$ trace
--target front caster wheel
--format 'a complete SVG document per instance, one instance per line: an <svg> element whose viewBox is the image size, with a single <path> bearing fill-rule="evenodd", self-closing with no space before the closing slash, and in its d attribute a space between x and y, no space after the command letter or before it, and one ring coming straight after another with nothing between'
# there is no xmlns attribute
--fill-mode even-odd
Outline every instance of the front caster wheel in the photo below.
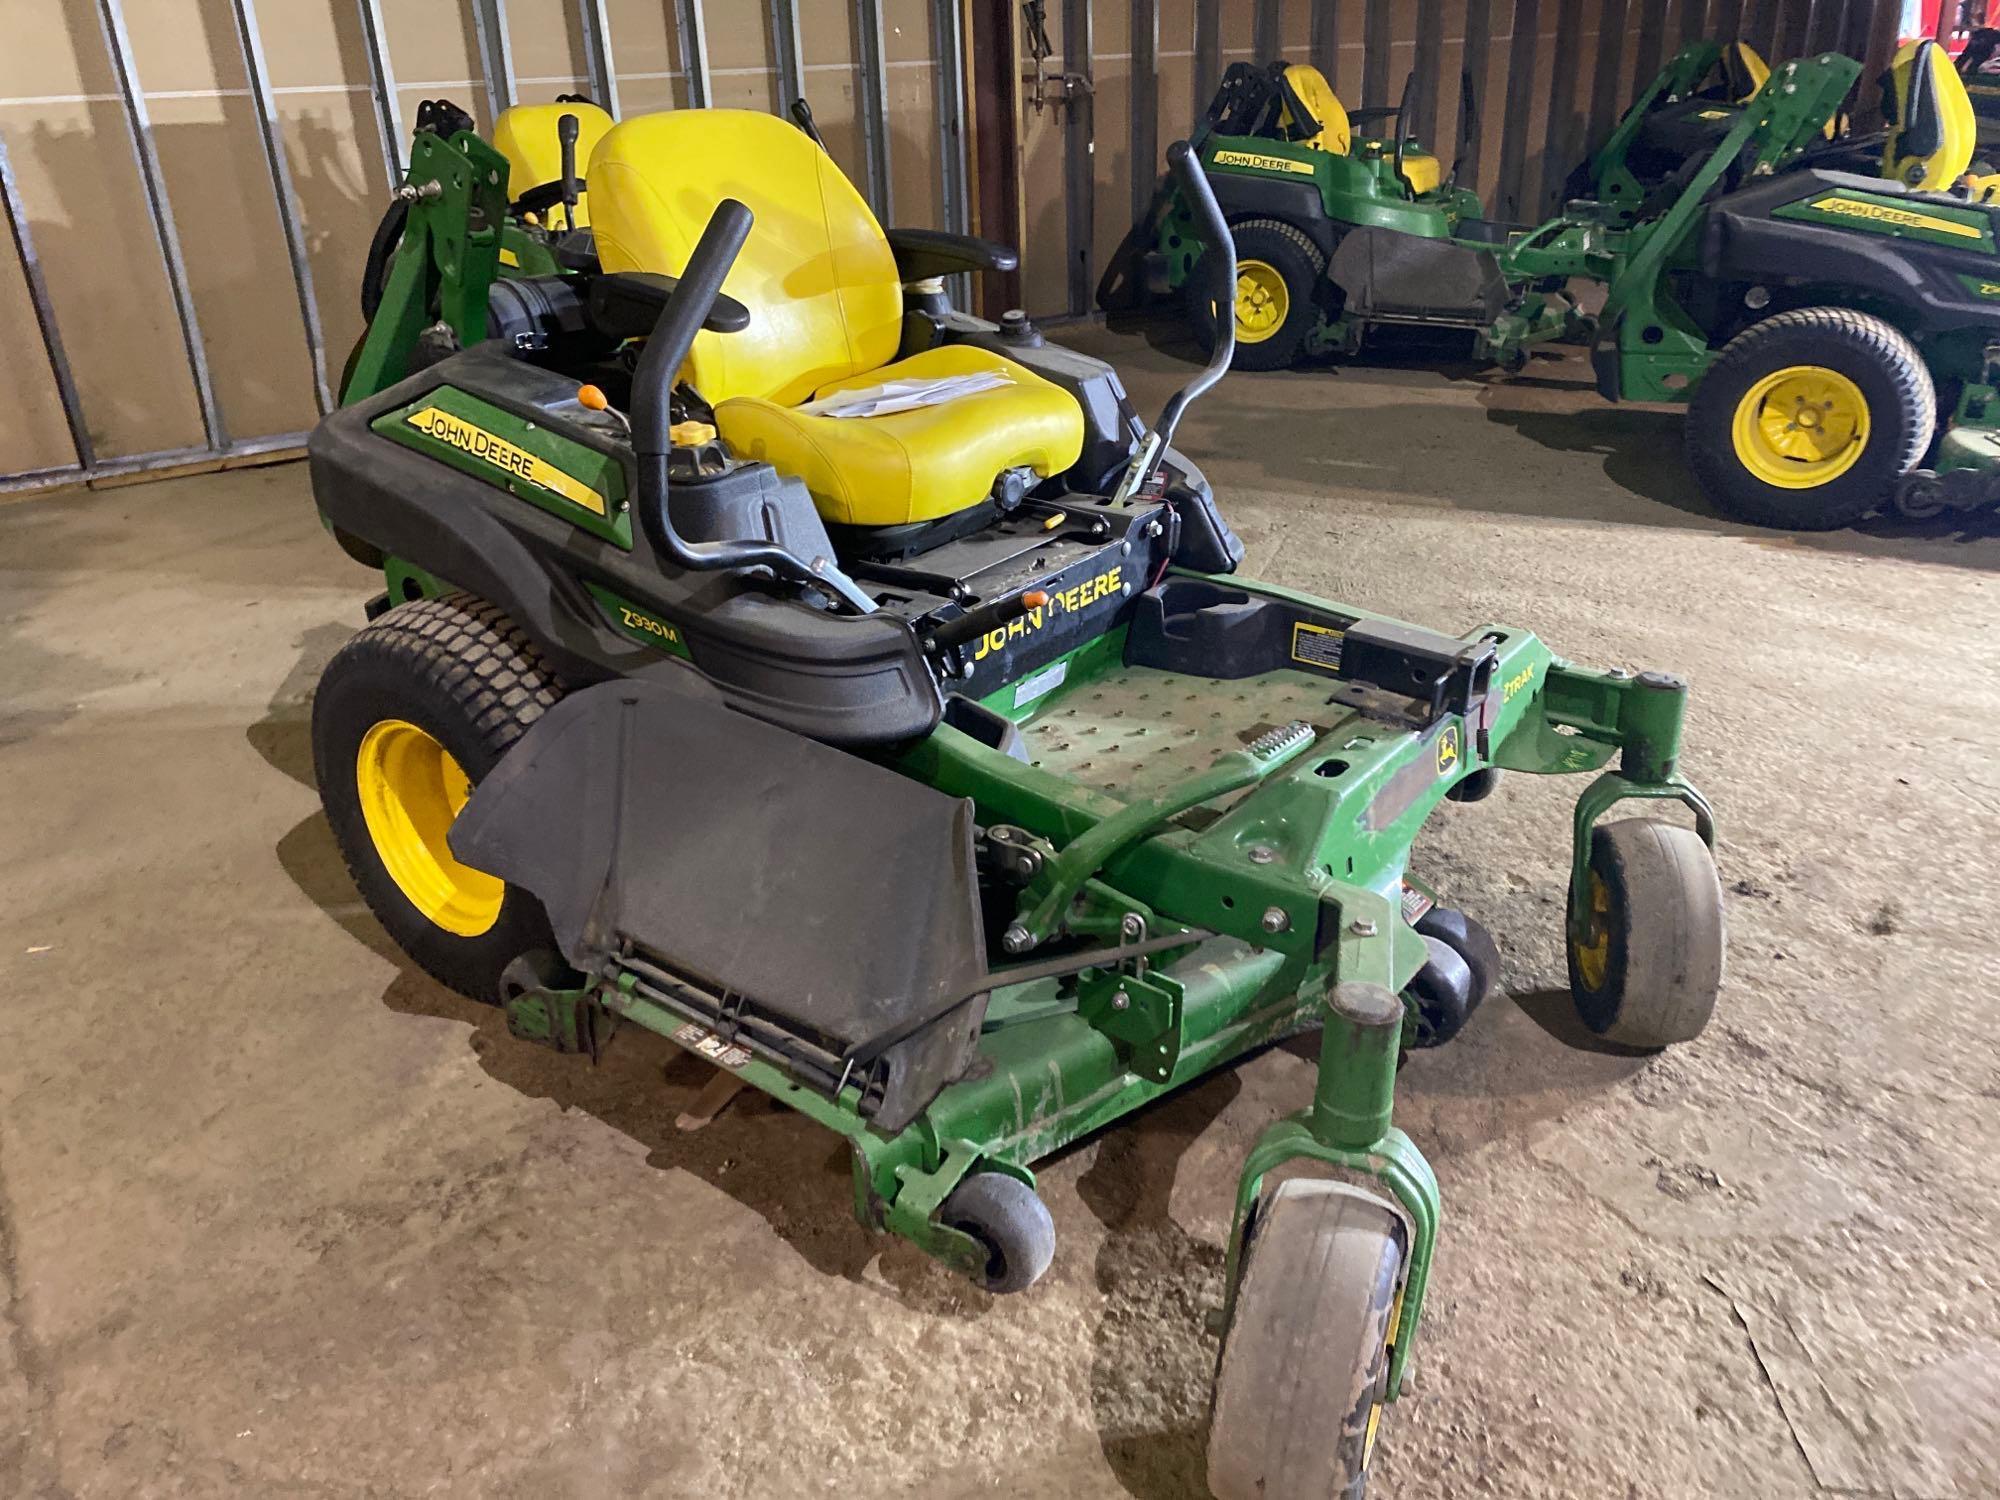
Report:
<svg viewBox="0 0 2000 1500"><path fill-rule="evenodd" d="M940 1222L969 1235L986 1248L988 1260L979 1282L991 1293L1006 1293L1026 1290L1044 1274L1054 1258L1055 1234L1052 1217L1032 1187L1004 1173L987 1171L971 1174L945 1200L939 1211Z"/></svg>
<svg viewBox="0 0 2000 1500"><path fill-rule="evenodd" d="M1295 1177L1260 1199L1246 1228L1241 1275L1219 1359L1207 1460L1207 1482L1219 1500L1360 1500L1384 1406L1391 1350L1398 1333L1404 1260L1402 1220L1388 1203L1346 1183Z"/></svg>
<svg viewBox="0 0 2000 1500"><path fill-rule="evenodd" d="M1712 856L1703 840L1691 830L1645 818L1602 824L1593 831L1588 873L1588 912L1570 914L1568 953L1570 982L1577 1013L1590 1030L1614 1042L1650 1050L1693 1039L1702 1031L1712 1014L1724 967L1724 930L1719 883Z"/></svg>

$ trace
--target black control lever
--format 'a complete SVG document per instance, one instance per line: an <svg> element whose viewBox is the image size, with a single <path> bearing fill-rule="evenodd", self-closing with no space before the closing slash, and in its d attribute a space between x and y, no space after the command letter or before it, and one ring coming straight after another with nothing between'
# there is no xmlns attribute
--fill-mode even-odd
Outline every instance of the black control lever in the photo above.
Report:
<svg viewBox="0 0 2000 1500"><path fill-rule="evenodd" d="M940 652L952 649L974 640L990 631L1003 628L1012 621L1049 604L1049 595L1041 589L1032 589L970 611L935 628L925 638L926 648Z"/></svg>
<svg viewBox="0 0 2000 1500"><path fill-rule="evenodd" d="M580 195L576 159L580 130L580 121L574 114L564 113L558 119L558 134L561 150L561 181L562 197L566 210L565 230L576 229L576 212Z"/></svg>
<svg viewBox="0 0 2000 1500"><path fill-rule="evenodd" d="M1219 260L1221 274L1213 279L1225 301L1212 312L1217 337L1207 366L1169 399L1153 429L1145 435L1113 497L1114 504L1128 504L1145 489L1160 465L1186 408L1218 382L1230 367L1235 349L1235 318L1232 298L1236 281L1236 259L1233 237L1194 149L1185 141L1176 141L1167 151L1168 164L1191 208L1204 256Z"/></svg>
<svg viewBox="0 0 2000 1500"><path fill-rule="evenodd" d="M638 476L640 523L654 549L680 566L700 571L764 566L778 575L825 588L858 613L873 613L877 604L827 556L808 561L779 545L738 540L692 543L678 533L670 517L668 459L671 448L671 400L674 383L752 226L752 211L735 199L725 199L716 207L650 334L633 375L629 414Z"/></svg>
<svg viewBox="0 0 2000 1500"><path fill-rule="evenodd" d="M811 140L823 150L828 150L826 143L818 129L810 105L803 97L795 98L790 107L790 112L796 124Z"/></svg>

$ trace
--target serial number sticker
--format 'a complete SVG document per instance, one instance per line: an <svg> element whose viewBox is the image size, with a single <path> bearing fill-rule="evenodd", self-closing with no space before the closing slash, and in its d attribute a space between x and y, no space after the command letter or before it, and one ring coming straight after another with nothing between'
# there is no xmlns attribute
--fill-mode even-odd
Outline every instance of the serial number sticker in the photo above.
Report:
<svg viewBox="0 0 2000 1500"><path fill-rule="evenodd" d="M749 1049L739 1044L729 1043L700 1025L686 1022L672 1034L671 1041L729 1070L739 1068L751 1060L752 1054Z"/></svg>
<svg viewBox="0 0 2000 1500"><path fill-rule="evenodd" d="M1019 708L1044 696L1066 680L1068 660L1059 660L1024 679L1016 686L1014 696L1014 707Z"/></svg>
<svg viewBox="0 0 2000 1500"><path fill-rule="evenodd" d="M1291 654L1295 661L1328 670L1339 670L1344 634L1341 630L1301 621L1294 623Z"/></svg>

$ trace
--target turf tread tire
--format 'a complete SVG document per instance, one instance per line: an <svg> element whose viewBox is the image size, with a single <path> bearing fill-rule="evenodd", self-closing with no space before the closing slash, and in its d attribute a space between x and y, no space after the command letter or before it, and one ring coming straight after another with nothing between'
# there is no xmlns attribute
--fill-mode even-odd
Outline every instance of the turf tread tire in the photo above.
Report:
<svg viewBox="0 0 2000 1500"><path fill-rule="evenodd" d="M315 771L324 806L347 869L363 899L400 948L437 981L475 1001L498 1003L503 970L521 954L554 948L547 917L533 895L509 885L494 925L477 937L460 937L434 925L409 902L381 862L361 814L354 759L363 733L382 718L401 717L428 731L448 749L475 786L526 731L562 697L566 687L525 633L499 607L468 594L456 593L397 605L351 637L330 661L315 694L312 724Z"/></svg>
<svg viewBox="0 0 2000 1500"><path fill-rule="evenodd" d="M1756 525L1793 530L1832 530L1851 525L1890 500L1896 481L1919 465L1935 434L1938 404L1934 383L1919 351L1907 336L1880 317L1846 308L1822 306L1787 310L1756 323L1731 340L1700 381L1690 405L1684 431L1690 467L1703 491L1727 515ZM1862 454L1846 472L1826 484L1807 489L1786 489L1759 481L1735 456L1733 429L1736 410L1747 390L1765 375L1789 364L1810 362L1836 369L1860 386L1869 407L1871 434Z"/></svg>

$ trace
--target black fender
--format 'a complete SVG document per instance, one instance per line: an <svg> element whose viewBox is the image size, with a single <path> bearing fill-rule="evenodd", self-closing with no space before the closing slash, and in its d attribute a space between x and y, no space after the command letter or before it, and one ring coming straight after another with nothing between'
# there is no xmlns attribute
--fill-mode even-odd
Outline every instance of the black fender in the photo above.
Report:
<svg viewBox="0 0 2000 1500"><path fill-rule="evenodd" d="M1274 218L1292 225L1307 235L1326 257L1330 259L1340 230L1328 215L1316 181L1302 179L1283 181L1267 176L1210 169L1208 181L1225 216L1231 222L1251 218Z"/></svg>

